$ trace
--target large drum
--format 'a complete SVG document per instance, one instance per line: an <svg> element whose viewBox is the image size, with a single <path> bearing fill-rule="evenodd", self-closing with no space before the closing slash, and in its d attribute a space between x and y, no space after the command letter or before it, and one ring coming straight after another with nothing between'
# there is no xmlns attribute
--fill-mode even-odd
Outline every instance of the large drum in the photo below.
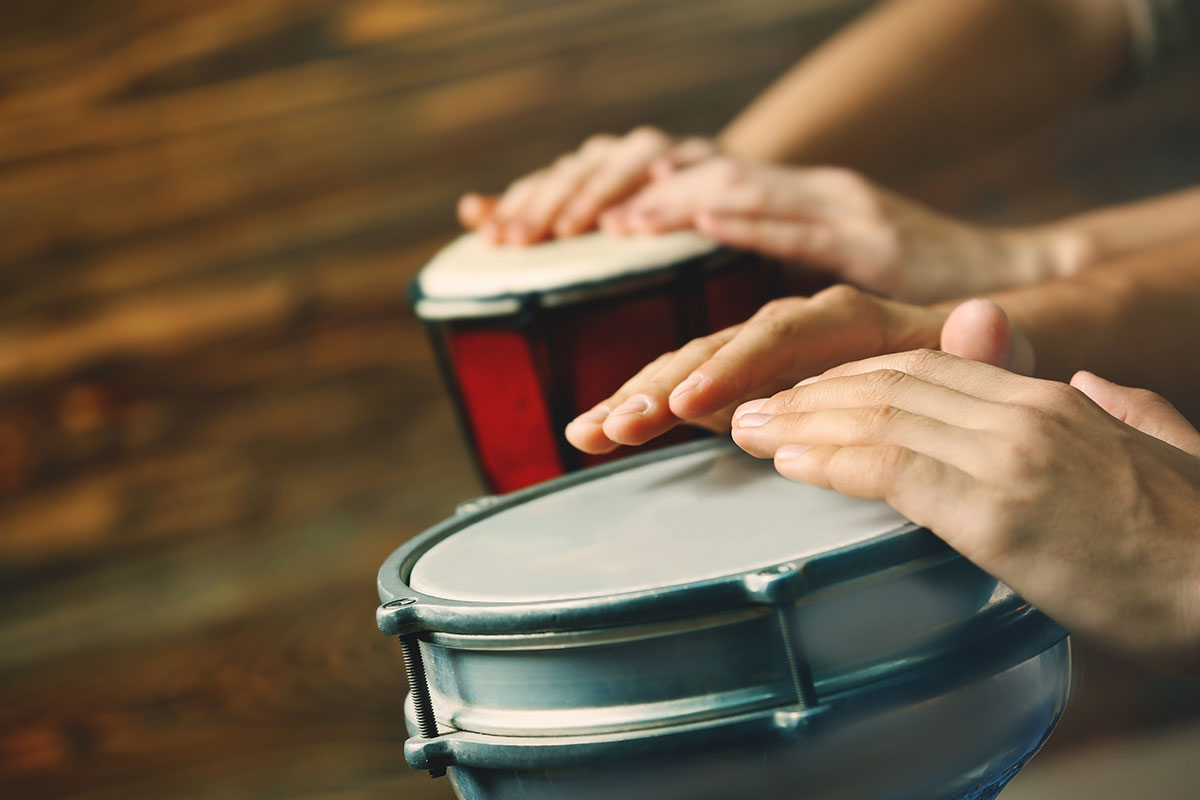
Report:
<svg viewBox="0 0 1200 800"><path fill-rule="evenodd" d="M378 576L380 629L401 639L409 677L407 762L436 775L447 771L459 797L469 800L548 800L802 798L809 800L992 799L1047 738L1064 708L1070 684L1066 632L930 534L879 503L858 500L782 479L771 467L718 440L706 440L605 465L469 508L389 556Z"/></svg>
<svg viewBox="0 0 1200 800"><path fill-rule="evenodd" d="M693 338L741 322L779 291L779 267L758 257L718 247L713 241L689 231L658 236L618 237L595 233L528 247L494 246L475 234L464 235L441 252L417 276L412 291L415 314L427 325L445 379L488 490L506 492L620 455L588 456L572 449L561 432L571 419L607 397L647 362ZM667 444L693 435L683 428L662 440Z"/></svg>

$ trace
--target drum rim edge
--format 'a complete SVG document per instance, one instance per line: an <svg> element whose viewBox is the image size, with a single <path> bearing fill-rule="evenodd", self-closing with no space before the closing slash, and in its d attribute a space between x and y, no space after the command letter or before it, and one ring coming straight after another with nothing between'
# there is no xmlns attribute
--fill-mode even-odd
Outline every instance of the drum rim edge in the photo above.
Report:
<svg viewBox="0 0 1200 800"><path fill-rule="evenodd" d="M446 520L418 534L388 556L377 573L377 588L381 602L376 615L380 631L386 635L406 635L430 630L452 634L505 635L591 630L684 618L696 619L736 609L779 606L831 587L920 559L935 563L964 558L927 529L910 522L865 541L752 571L642 591L577 598L514 602L464 601L428 595L409 587L408 582L414 563L437 543L491 515L563 489L664 460L706 450L738 451L730 440L704 439L633 456L575 472L514 492ZM1014 607L1026 602L1013 594Z"/></svg>
<svg viewBox="0 0 1200 800"><path fill-rule="evenodd" d="M689 270L699 263L704 273L713 273L732 267L745 258L764 260L761 256L717 245L712 250L692 256L680 261L654 265L641 270L621 273L597 279L568 283L549 289L517 291L478 296L430 296L422 288L423 267L412 277L408 292L409 302L415 316L423 322L434 323L463 320L511 317L533 304L543 307L565 306L600 299L629 290L652 287L669 282L674 273ZM429 311L443 305L443 312Z"/></svg>

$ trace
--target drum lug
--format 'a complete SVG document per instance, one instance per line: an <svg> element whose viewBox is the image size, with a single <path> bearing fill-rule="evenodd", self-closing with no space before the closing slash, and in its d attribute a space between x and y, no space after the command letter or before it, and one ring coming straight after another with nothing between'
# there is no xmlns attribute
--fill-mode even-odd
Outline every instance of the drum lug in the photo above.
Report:
<svg viewBox="0 0 1200 800"><path fill-rule="evenodd" d="M404 746L404 753L406 761L413 769L429 771L432 777L435 772L444 775L447 768L454 765L455 760L451 740L443 738L432 739L415 737L407 740Z"/></svg>
<svg viewBox="0 0 1200 800"><path fill-rule="evenodd" d="M750 602L772 605L789 603L798 599L805 589L805 582L803 574L796 564L789 562L748 574L741 579Z"/></svg>
<svg viewBox="0 0 1200 800"><path fill-rule="evenodd" d="M465 500L459 503L455 509L455 516L461 516L465 514L469 514L484 510L498 503L502 498L497 495L484 495Z"/></svg>
<svg viewBox="0 0 1200 800"><path fill-rule="evenodd" d="M418 597L405 596L396 598L384 603L377 608L376 614L377 626L384 635L393 636L402 636L419 631L422 627L419 620Z"/></svg>

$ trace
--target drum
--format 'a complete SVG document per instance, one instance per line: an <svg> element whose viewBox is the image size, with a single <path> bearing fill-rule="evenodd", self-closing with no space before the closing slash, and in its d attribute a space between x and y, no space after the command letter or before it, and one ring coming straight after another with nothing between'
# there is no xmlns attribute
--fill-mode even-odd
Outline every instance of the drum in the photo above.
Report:
<svg viewBox="0 0 1200 800"><path fill-rule="evenodd" d="M464 235L441 252L416 276L412 293L415 313L426 325L445 380L485 485L493 492L509 491L621 455L589 456L572 449L561 433L569 421L605 398L652 359L694 338L742 321L778 292L778 266L758 257L718 247L713 241L689 231L656 236L618 237L594 233L525 248L491 245L475 234ZM695 433L681 429L662 439L665 444L689 438Z"/></svg>
<svg viewBox="0 0 1200 800"><path fill-rule="evenodd" d="M463 800L535 800L796 798L850 800L992 799L1047 738L1065 706L1071 665L1065 632L994 579L886 506L790 482L725 441L708 439L596 467L504 497L476 503L392 553L379 571L379 628L401 640L409 682L407 760L412 767L448 775Z"/></svg>

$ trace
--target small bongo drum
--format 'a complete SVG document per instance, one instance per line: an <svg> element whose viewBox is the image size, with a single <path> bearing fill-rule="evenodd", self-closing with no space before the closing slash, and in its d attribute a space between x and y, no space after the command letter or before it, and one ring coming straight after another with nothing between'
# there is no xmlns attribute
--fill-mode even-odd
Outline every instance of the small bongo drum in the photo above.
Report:
<svg viewBox="0 0 1200 800"><path fill-rule="evenodd" d="M611 394L648 362L696 337L741 322L778 292L779 268L762 258L716 246L715 242L690 231L657 236L617 237L594 233L524 248L492 245L475 234L464 235L443 250L417 275L412 292L415 313L427 327L444 377L488 491L506 492L616 457L582 455L567 443L562 432L568 422ZM682 429L663 439L665 444L691 437L696 433Z"/></svg>
<svg viewBox="0 0 1200 800"><path fill-rule="evenodd" d="M476 503L392 553L379 571L379 627L401 639L411 690L405 709L411 737L404 750L411 767L448 774L463 800L717 799L792 797L850 800L992 799L1043 743L1059 719L1068 695L1070 663L1066 632L994 579L882 503L858 500L782 479L771 466L712 438L586 470L509 496Z"/></svg>

